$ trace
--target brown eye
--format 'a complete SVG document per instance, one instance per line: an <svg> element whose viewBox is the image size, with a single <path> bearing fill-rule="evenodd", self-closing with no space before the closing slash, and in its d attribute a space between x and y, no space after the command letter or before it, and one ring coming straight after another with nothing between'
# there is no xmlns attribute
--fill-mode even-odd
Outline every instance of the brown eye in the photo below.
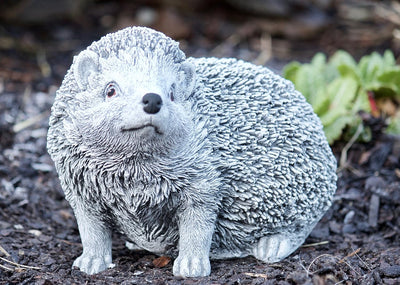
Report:
<svg viewBox="0 0 400 285"><path fill-rule="evenodd" d="M117 95L117 88L114 83L109 83L105 91L106 96L109 98L113 97Z"/></svg>

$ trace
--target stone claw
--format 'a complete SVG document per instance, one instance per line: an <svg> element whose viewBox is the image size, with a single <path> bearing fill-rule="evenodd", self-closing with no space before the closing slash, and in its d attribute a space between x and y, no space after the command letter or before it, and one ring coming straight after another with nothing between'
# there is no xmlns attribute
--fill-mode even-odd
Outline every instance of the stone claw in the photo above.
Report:
<svg viewBox="0 0 400 285"><path fill-rule="evenodd" d="M113 267L112 261L112 257L107 255L108 256L97 256L83 253L83 254L76 259L73 264L73 266L77 267L82 271L90 275L98 273L107 269Z"/></svg>

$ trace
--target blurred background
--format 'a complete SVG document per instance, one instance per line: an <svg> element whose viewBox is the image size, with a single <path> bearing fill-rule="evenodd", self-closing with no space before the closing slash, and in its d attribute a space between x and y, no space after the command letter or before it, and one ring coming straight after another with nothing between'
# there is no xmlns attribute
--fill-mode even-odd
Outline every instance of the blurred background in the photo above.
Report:
<svg viewBox="0 0 400 285"><path fill-rule="evenodd" d="M348 0L187 0L138 0L134 1L124 0L115 1L99 0L1 0L0 5L0 78L6 83L15 82L34 82L34 88L45 89L54 84L59 84L71 62L72 56L103 35L128 26L137 25L152 27L179 41L182 48L188 56L196 56L237 57L257 64L266 65L278 71L290 60L308 61L315 53L320 51L329 55L338 49L345 49L356 58L373 51L392 50L397 58L400 53L400 5L398 1Z"/></svg>

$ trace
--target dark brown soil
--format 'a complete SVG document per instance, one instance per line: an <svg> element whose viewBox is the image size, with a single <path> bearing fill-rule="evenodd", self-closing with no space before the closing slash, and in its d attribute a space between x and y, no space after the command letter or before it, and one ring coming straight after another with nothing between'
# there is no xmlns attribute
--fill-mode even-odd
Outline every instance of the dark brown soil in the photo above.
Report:
<svg viewBox="0 0 400 285"><path fill-rule="evenodd" d="M114 235L113 256L115 267L99 274L89 276L71 267L73 261L81 252L82 248L76 222L71 209L65 199L52 163L46 151L46 135L49 113L55 92L71 62L72 55L109 30L96 19L106 8L112 10L111 17L122 17L112 4L104 0L97 10L93 9L85 21L55 21L45 25L26 26L6 24L1 25L0 45L0 284L245 284L400 284L400 138L382 135L382 121L365 118L365 123L375 127L374 139L368 144L357 143L351 146L338 171L338 188L333 205L308 238L303 246L282 262L274 264L265 264L253 258L212 261L212 275L206 278L184 279L172 276L172 262L147 252L131 252L125 246L124 236ZM259 45L263 41L258 31L247 26L219 20L228 16L219 6L218 11L195 19L182 17L177 19L190 24L189 31L180 31L183 38L182 46L189 55L235 56L253 61L261 60ZM287 40L287 46L299 45L304 53L268 58L265 64L278 71L288 59L305 59L315 51L336 49L319 38L319 40ZM336 143L333 148L339 162L345 143ZM213 28L209 25L205 27L201 20L215 18ZM225 34L239 35L239 39L221 40ZM376 48L391 46L386 42ZM284 38L276 38L282 46Z"/></svg>

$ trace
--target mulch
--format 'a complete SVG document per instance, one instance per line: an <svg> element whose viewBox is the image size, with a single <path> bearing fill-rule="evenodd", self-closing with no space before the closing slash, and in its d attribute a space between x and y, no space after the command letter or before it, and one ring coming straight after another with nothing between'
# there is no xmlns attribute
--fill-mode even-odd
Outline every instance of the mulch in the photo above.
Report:
<svg viewBox="0 0 400 285"><path fill-rule="evenodd" d="M307 239L304 245L283 261L275 264L265 264L252 257L211 262L212 270L210 277L187 279L172 276L172 261L166 257L159 257L148 252L133 252L126 249L124 236L113 234L113 260L115 267L93 276L89 276L71 267L73 260L81 254L82 247L75 219L71 209L65 199L51 160L46 150L46 136L49 112L54 98L55 92L71 62L72 55L100 36L105 31L92 24L83 28L75 22L58 22L51 26L9 26L6 33L0 36L0 248L0 284L400 284L400 138L382 134L383 121L372 120L366 116L363 122L374 129L372 142L366 143L355 143L345 148L346 142L338 142L332 147L338 162L338 186L333 205ZM197 36L192 30L192 35L182 42L184 50L190 55L210 55L243 57L249 60L267 60L256 50L265 39L256 33L222 42L212 45L205 34ZM278 71L288 58L272 58L266 62ZM234 30L230 25L220 27L225 30Z"/></svg>

